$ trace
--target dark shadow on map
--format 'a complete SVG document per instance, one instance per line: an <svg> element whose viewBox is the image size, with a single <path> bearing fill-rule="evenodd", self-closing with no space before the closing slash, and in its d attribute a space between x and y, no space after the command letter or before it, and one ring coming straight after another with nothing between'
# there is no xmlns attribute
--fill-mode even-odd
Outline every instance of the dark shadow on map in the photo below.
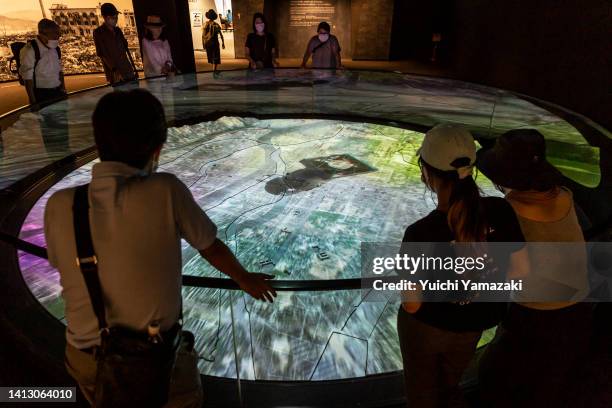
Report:
<svg viewBox="0 0 612 408"><path fill-rule="evenodd" d="M308 191L320 186L333 178L350 176L352 175L376 171L376 169L347 154L340 154L306 159L302 159L300 162L305 168L288 173L284 176L275 178L266 183L265 189L268 193L276 195L287 194L294 194L299 192Z"/></svg>

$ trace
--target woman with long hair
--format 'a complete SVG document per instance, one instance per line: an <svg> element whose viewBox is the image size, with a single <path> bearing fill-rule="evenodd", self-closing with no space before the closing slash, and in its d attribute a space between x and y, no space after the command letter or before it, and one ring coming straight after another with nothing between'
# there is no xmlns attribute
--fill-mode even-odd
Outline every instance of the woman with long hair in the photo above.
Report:
<svg viewBox="0 0 612 408"><path fill-rule="evenodd" d="M523 237L512 207L503 198L482 196L472 174L476 156L476 147L472 135L466 129L452 125L439 125L428 131L418 152L422 181L437 198L437 207L431 213L406 228L402 252L411 243L436 242L435 251L458 251L452 247L477 248L485 242L509 242L507 250L489 261L497 266L495 270L503 276L524 264L525 255ZM501 318L505 303L481 303L474 300L477 293L463 299L459 291L441 300L430 297L424 292L412 291L403 293L403 302L398 313L398 331L403 362L408 407L433 407L462 406L463 396L459 388L459 382L463 373L474 354L483 330L495 326ZM416 279L431 279L435 271L416 271Z"/></svg>

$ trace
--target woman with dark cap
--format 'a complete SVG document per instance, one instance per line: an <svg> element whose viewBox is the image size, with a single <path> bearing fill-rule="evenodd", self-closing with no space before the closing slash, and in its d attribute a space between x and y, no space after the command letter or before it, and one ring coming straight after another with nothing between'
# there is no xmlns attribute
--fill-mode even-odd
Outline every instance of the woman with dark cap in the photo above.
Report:
<svg viewBox="0 0 612 408"><path fill-rule="evenodd" d="M529 273L523 279L523 291L515 293L507 315L497 330L496 336L483 355L480 366L480 383L485 407L523 407L564 406L568 395L563 393L571 388L572 374L581 360L590 340L592 313L591 304L581 302L588 293L586 250L571 191L563 186L563 176L546 158L546 144L543 135L533 129L519 129L504 133L491 149L481 149L478 154L478 166L481 172L498 185L517 214L523 235L528 243ZM534 242L563 244L533 244Z"/></svg>
<svg viewBox="0 0 612 408"><path fill-rule="evenodd" d="M221 38L222 48L225 49L224 39L220 25L215 21L219 15L212 9L211 9L205 13L205 16L208 20L204 26L203 31L203 36L202 38L203 44L206 50L208 62L213 65L213 71L216 75L218 66L221 63L220 48L218 36Z"/></svg>
<svg viewBox="0 0 612 408"><path fill-rule="evenodd" d="M427 132L418 153L422 182L437 196L437 207L431 213L407 227L403 240L402 249L403 255L422 256L422 243L437 243L430 251L442 260L446 254L454 256L470 251L469 255L473 258L477 255L472 251L499 244L486 244L494 242L509 243L503 251L487 251L487 267L464 273L477 280L505 281L507 275L521 274L526 258L525 243L512 207L500 197L482 197L472 174L476 156L475 141L468 130L454 125L438 125ZM397 326L404 369L407 402L409 407L448 407L463 406L465 402L458 384L464 371L473 357L483 330L497 325L505 310L505 302L487 303L479 301L485 295L480 293L464 293L458 290L446 292L442 298L424 291L408 291L402 293L403 301L398 313ZM439 278L450 280L459 279L454 269L451 274L427 269L416 271L412 279L427 279L434 282Z"/></svg>
<svg viewBox="0 0 612 408"><path fill-rule="evenodd" d="M268 32L267 21L262 13L255 13L253 17L253 32L248 34L245 46L245 54L249 62L249 68L254 69L271 68L279 66L277 59L276 41L274 35Z"/></svg>

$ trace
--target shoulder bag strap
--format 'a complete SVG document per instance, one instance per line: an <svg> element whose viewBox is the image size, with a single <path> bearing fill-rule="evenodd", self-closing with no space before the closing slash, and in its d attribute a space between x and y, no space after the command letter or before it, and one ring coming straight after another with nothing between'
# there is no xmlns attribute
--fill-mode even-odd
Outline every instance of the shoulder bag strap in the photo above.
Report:
<svg viewBox="0 0 612 408"><path fill-rule="evenodd" d="M73 214L74 232L77 249L77 257L76 262L80 269L84 278L95 314L98 320L99 327L101 331L108 328L106 320L102 292L98 272L97 258L95 253L91 235L89 216L88 189L88 184L76 188L74 196L73 207Z"/></svg>

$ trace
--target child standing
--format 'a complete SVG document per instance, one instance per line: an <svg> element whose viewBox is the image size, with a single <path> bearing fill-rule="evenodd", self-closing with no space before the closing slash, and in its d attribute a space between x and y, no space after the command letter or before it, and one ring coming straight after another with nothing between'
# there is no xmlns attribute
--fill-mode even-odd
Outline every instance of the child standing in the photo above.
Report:
<svg viewBox="0 0 612 408"><path fill-rule="evenodd" d="M219 35L221 39L222 48L225 49L224 38L219 24L215 22L218 16L214 10L210 9L205 15L208 20L203 29L203 44L206 50L208 63L213 64L213 73L217 73L218 66L221 62L220 54Z"/></svg>

